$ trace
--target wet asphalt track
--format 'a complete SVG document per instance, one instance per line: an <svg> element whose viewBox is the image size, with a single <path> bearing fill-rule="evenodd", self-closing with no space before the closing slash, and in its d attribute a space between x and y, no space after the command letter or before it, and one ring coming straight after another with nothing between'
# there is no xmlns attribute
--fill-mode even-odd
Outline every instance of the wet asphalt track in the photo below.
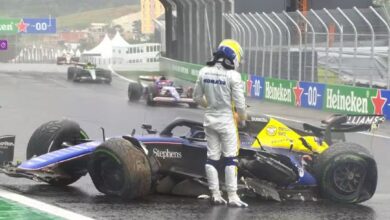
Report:
<svg viewBox="0 0 390 220"><path fill-rule="evenodd" d="M211 207L207 201L190 198L157 195L153 195L141 200L127 203L117 199L104 196L95 189L89 177L84 177L77 182L66 188L57 188L24 179L18 179L0 176L0 187L97 219L291 219L390 219L390 162L389 157L390 139L374 138L360 134L352 134L349 138L368 147L374 154L377 160L379 169L379 182L377 192L371 200L360 205L342 205L329 202L289 202L279 203L267 201L246 200L251 207L245 209L218 207ZM127 82L115 77L111 85L97 84L80 84L66 81L65 68L60 68L55 71L46 73L34 72L0 72L0 134L17 134L15 160L23 160L25 156L25 150L28 140L35 128L44 122L55 119L68 118L78 121L92 138L101 138L99 127L104 126L108 136L129 133L133 128L137 128L137 133L142 132L139 128L142 123L149 123L159 129L176 117L182 117L202 120L202 109L192 109L182 106L169 106L147 107L144 102L136 103L129 103L126 96ZM268 103L254 103L249 101L252 110L294 119L315 122L330 114L309 110L305 110ZM389 124L388 123L377 133L390 136Z"/></svg>

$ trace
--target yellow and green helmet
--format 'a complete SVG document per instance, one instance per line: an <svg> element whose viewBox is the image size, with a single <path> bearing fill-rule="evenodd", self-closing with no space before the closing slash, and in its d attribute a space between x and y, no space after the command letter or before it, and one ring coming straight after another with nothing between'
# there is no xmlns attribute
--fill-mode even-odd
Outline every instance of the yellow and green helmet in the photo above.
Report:
<svg viewBox="0 0 390 220"><path fill-rule="evenodd" d="M220 43L217 50L223 52L228 59L234 62L235 66L239 67L238 66L238 65L241 61L244 55L243 50L239 43L236 41L232 39L225 39Z"/></svg>

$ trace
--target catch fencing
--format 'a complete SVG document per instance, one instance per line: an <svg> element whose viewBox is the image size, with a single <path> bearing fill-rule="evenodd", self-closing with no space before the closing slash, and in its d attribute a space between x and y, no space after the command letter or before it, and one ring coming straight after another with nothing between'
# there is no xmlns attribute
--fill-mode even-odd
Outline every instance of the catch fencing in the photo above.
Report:
<svg viewBox="0 0 390 220"><path fill-rule="evenodd" d="M38 48L34 45L30 47L21 48L19 53L14 58L9 61L12 63L56 63L57 59L57 57L60 57L70 52L64 50L64 51L58 50L60 49L49 48L43 47L41 44ZM79 51L75 52L71 51L72 55L74 55L77 57L81 56Z"/></svg>
<svg viewBox="0 0 390 220"><path fill-rule="evenodd" d="M238 40L244 48L245 54L245 61L240 68L241 72L254 75L279 79L351 85L378 88L390 88L390 35L389 14L386 8L375 8L371 7L366 9L348 9L322 10L302 12L298 11L294 12L270 13L223 14L225 20L232 26L232 38Z"/></svg>

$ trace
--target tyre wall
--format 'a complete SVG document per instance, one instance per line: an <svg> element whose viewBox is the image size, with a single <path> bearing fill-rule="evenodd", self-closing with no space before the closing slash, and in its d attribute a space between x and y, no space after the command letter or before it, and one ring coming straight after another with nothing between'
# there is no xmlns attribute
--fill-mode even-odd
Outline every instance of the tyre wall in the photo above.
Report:
<svg viewBox="0 0 390 220"><path fill-rule="evenodd" d="M321 110L338 113L363 114L384 114L387 120L390 120L390 90L365 88L341 85L336 85L317 83L288 80L283 80L253 75L242 74L243 83L246 89L246 95L255 99L263 100L300 107ZM161 57L160 70L173 75L177 78L194 82L196 81L198 73L202 66L183 62Z"/></svg>

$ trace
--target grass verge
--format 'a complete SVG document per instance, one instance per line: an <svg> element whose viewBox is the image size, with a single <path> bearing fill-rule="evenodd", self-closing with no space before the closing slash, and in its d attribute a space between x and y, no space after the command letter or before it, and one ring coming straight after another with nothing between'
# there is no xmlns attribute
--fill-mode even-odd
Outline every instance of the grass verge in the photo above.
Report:
<svg viewBox="0 0 390 220"><path fill-rule="evenodd" d="M76 13L58 17L57 20L57 26L61 28L83 28L87 27L92 23L108 23L117 18L131 13L139 10L139 5L127 5L129 6L124 6L94 10L84 12Z"/></svg>
<svg viewBox="0 0 390 220"><path fill-rule="evenodd" d="M337 73L330 70L326 69L322 67L319 67L318 70L318 81L319 83L334 84L343 84L341 80L339 78Z"/></svg>

